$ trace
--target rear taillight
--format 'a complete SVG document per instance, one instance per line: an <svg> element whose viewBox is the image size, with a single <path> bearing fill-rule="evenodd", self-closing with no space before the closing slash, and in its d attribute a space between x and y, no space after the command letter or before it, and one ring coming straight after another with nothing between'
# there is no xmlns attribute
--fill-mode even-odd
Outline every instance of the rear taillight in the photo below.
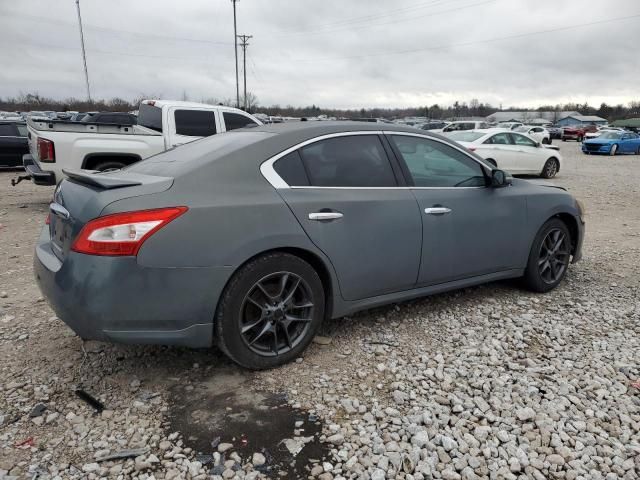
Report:
<svg viewBox="0 0 640 480"><path fill-rule="evenodd" d="M37 143L38 157L41 162L55 162L54 142L50 140L42 138L38 138Z"/></svg>
<svg viewBox="0 0 640 480"><path fill-rule="evenodd" d="M76 252L92 255L119 256L135 256L144 242L157 231L188 210L188 207L170 207L168 208L119 213L97 218L88 222L83 228L76 239L71 249Z"/></svg>
<svg viewBox="0 0 640 480"><path fill-rule="evenodd" d="M50 213L48 213L45 221L45 224L48 225L50 224Z"/></svg>

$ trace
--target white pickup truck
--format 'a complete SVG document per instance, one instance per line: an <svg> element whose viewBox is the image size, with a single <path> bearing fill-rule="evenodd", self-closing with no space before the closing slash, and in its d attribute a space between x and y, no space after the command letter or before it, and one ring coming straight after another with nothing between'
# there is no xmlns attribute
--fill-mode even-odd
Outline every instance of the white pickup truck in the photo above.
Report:
<svg viewBox="0 0 640 480"><path fill-rule="evenodd" d="M145 100L139 105L137 125L128 125L36 120L28 120L28 138L30 154L22 158L27 175L18 179L30 178L37 185L55 185L64 178L63 170L80 169L103 171L121 168L163 151L200 138L251 125L261 125L260 121L251 115L238 109L228 107L186 102L158 100Z"/></svg>

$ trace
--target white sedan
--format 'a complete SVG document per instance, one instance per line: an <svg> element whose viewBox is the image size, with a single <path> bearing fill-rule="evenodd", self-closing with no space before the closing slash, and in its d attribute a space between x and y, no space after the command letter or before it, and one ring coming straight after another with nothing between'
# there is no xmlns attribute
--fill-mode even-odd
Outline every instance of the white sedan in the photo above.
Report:
<svg viewBox="0 0 640 480"><path fill-rule="evenodd" d="M524 134L503 129L491 129L489 130L452 132L448 137L477 154L496 167L514 174L532 174L547 178L553 178L560 169L562 159L558 146L545 145Z"/></svg>
<svg viewBox="0 0 640 480"><path fill-rule="evenodd" d="M543 144L551 144L551 135L549 131L542 127L538 126L528 126L524 125L513 129L514 132L523 133L534 139L534 140Z"/></svg>

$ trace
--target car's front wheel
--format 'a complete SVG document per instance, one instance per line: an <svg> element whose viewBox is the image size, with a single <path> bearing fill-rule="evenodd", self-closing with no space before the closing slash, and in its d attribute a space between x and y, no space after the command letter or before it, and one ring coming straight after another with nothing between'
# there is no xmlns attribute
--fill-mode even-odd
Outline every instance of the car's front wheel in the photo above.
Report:
<svg viewBox="0 0 640 480"><path fill-rule="evenodd" d="M267 369L286 363L297 357L308 345L315 335L324 317L325 296L322 281L313 267L300 258L290 254L277 252L262 256L247 263L231 279L220 300L215 320L216 336L219 347L234 361L244 367L252 369Z"/></svg>
<svg viewBox="0 0 640 480"><path fill-rule="evenodd" d="M611 156L615 156L618 148L619 147L615 144L611 146L609 154Z"/></svg>
<svg viewBox="0 0 640 480"><path fill-rule="evenodd" d="M541 177L546 179L550 179L554 177L557 173L559 169L559 164L557 158L549 158L545 164L541 173Z"/></svg>
<svg viewBox="0 0 640 480"><path fill-rule="evenodd" d="M553 218L545 223L539 231L533 243L525 272L524 279L526 286L533 291L543 293L552 290L562 281L566 274L570 260L571 250L571 240L570 233L565 223L561 219Z"/></svg>

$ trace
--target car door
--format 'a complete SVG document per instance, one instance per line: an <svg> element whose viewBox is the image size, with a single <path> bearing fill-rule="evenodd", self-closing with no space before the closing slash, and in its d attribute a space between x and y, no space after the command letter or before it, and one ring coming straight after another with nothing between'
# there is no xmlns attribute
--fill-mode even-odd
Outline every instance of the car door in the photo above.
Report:
<svg viewBox="0 0 640 480"><path fill-rule="evenodd" d="M8 124L0 124L0 166L22 166L22 155L28 152L26 137L20 135L17 126L14 124L6 123Z"/></svg>
<svg viewBox="0 0 640 480"><path fill-rule="evenodd" d="M638 138L636 134L626 133L621 137L620 145L620 149L621 153L634 153L638 152Z"/></svg>
<svg viewBox="0 0 640 480"><path fill-rule="evenodd" d="M387 133L390 143L412 185L411 190L419 203L423 226L422 256L417 286L427 286L514 269L521 267L526 217L526 201L516 188L489 188L488 171L473 157L461 149L438 139L403 133Z"/></svg>
<svg viewBox="0 0 640 480"><path fill-rule="evenodd" d="M211 109L193 108L187 108L174 107L169 112L169 147L174 147L205 137L213 135L220 131L220 122L215 110Z"/></svg>
<svg viewBox="0 0 640 480"><path fill-rule="evenodd" d="M510 132L513 142L513 160L517 165L513 172L530 173L537 173L541 171L545 161L546 161L541 153L540 148L537 142L529 137L515 132Z"/></svg>
<svg viewBox="0 0 640 480"><path fill-rule="evenodd" d="M396 164L395 171L378 134L351 132L347 135L337 134L321 137L281 156L273 165L274 170L287 184L278 190L311 240L330 260L337 275L342 296L347 300L356 300L413 288L416 281L420 263L422 235L422 221L416 200L409 189L399 187L398 179L402 177Z"/></svg>
<svg viewBox="0 0 640 480"><path fill-rule="evenodd" d="M517 172L519 165L516 158L517 154L511 135L507 132L500 132L491 136L484 141L482 145L477 151L485 158L489 158L496 161L498 168L511 172Z"/></svg>

